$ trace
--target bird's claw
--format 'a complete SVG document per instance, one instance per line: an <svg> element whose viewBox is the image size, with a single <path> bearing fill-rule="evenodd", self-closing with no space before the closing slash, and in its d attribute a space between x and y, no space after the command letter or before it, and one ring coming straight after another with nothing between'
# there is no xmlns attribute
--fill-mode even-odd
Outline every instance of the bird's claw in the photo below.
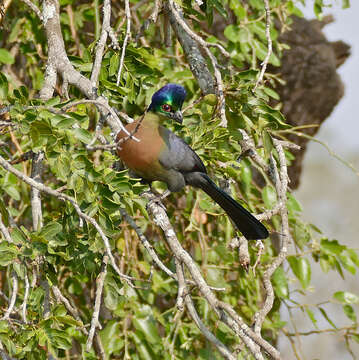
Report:
<svg viewBox="0 0 359 360"><path fill-rule="evenodd" d="M150 207L151 205L156 204L161 207L162 207L162 209L166 211L166 209L161 200L162 200L162 197L160 196L156 196L158 197L153 198L147 202L146 209Z"/></svg>

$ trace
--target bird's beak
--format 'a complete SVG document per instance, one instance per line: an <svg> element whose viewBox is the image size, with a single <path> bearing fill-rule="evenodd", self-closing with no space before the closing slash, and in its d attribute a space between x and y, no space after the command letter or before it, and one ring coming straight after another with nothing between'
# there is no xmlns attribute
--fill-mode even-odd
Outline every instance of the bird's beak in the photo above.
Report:
<svg viewBox="0 0 359 360"><path fill-rule="evenodd" d="M182 124L183 120L182 112L179 110L177 111L173 114L173 119L181 124Z"/></svg>

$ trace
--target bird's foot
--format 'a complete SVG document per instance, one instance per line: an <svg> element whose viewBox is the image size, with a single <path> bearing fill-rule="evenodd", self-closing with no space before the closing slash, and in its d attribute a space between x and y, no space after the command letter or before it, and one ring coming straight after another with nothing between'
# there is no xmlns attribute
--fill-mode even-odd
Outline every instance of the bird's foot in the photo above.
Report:
<svg viewBox="0 0 359 360"><path fill-rule="evenodd" d="M147 202L146 208L150 207L151 205L155 203L160 206L166 211L166 209L162 202L162 200L166 198L171 192L168 190L167 189L164 193L157 196L151 198L148 203ZM146 192L149 194L153 195L153 193L151 192Z"/></svg>

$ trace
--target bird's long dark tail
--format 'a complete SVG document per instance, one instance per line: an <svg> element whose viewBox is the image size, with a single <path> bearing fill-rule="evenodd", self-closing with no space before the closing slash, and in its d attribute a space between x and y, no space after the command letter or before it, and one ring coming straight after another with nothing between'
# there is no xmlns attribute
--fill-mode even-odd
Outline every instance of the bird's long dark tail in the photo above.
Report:
<svg viewBox="0 0 359 360"><path fill-rule="evenodd" d="M224 210L233 221L237 227L248 240L261 239L267 238L269 234L265 226L249 212L229 195L215 184L206 174L199 172L194 172L186 175L186 182L190 185L201 188L205 192Z"/></svg>

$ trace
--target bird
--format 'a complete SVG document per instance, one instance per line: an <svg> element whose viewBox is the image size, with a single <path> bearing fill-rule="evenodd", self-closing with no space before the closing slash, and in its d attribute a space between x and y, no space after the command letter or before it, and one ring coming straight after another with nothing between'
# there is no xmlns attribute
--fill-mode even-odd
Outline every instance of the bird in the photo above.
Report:
<svg viewBox="0 0 359 360"><path fill-rule="evenodd" d="M125 126L128 133L120 131L116 137L117 145L117 154L123 162L132 172L150 184L154 181L161 181L167 184L168 193L181 191L187 185L201 189L208 195L223 209L232 220L238 229L247 240L253 240L264 239L268 237L268 231L264 225L227 193L216 185L210 178L202 161L193 149L181 138L161 124L170 119L182 123L183 119L181 109L187 93L182 85L170 83L157 90L152 97L151 102L145 113L137 120Z"/></svg>

